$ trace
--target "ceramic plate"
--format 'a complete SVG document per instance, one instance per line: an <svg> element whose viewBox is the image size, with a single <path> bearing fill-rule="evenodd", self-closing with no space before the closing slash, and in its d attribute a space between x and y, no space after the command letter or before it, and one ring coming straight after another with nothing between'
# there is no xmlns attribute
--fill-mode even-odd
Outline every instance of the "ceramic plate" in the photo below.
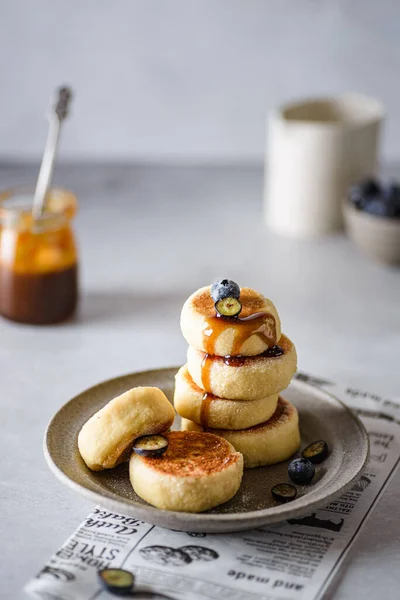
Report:
<svg viewBox="0 0 400 600"><path fill-rule="evenodd" d="M331 451L327 460L317 467L315 479L311 485L299 487L297 499L287 504L277 504L271 497L270 488L277 483L287 481L287 461L271 467L262 467L245 470L241 488L232 500L212 510L198 514L165 511L152 507L135 494L130 484L127 463L109 471L93 472L86 467L78 452L77 439L79 431L88 418L114 397L135 386L155 386L161 388L171 401L174 387L174 376L179 368L169 368L130 374L103 382L83 392L71 400L58 411L48 426L44 442L45 457L51 469L60 480L90 500L113 511L138 518L150 523L177 530L200 532L230 532L244 530L287 519L298 518L326 505L352 485L366 463L369 446L366 431L356 416L336 398L324 391L306 383L294 380L283 395L297 407L299 412L302 443L302 448L318 439L326 440ZM173 427L179 430L180 424L178 416Z"/></svg>

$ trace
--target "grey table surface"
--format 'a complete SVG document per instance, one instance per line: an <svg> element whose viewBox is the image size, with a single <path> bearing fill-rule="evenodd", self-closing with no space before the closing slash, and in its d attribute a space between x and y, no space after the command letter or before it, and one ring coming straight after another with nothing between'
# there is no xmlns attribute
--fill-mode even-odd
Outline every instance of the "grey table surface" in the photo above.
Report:
<svg viewBox="0 0 400 600"><path fill-rule="evenodd" d="M365 259L342 234L312 242L300 242L279 238L267 232L262 221L262 170L257 167L146 167L123 165L75 165L58 168L55 182L77 192L81 207L76 223L82 262L81 276L82 294L79 316L71 323L43 329L0 321L1 406L0 525L2 548L0 598L24 598L21 589L26 580L35 574L52 552L59 547L93 506L57 481L46 466L42 452L42 438L47 423L60 406L77 393L103 379L132 371L184 363L186 346L179 329L180 307L190 291L225 276L260 290L273 299L279 309L284 329L296 343L300 369L386 395L399 396L400 300L400 271L383 267ZM335 600L398 598L400 546L400 521L399 517L400 477L398 473L358 540L349 565L334 595ZM0 167L1 187L35 180L35 167L10 165Z"/></svg>

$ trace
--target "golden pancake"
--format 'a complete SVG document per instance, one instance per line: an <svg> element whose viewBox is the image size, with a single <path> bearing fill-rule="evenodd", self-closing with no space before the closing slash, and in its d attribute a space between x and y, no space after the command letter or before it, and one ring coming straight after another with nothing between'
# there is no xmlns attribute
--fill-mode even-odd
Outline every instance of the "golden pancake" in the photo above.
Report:
<svg viewBox="0 0 400 600"><path fill-rule="evenodd" d="M278 403L277 408L272 418L267 422L245 429L234 431L223 429L204 428L183 418L181 428L185 431L206 431L222 437L230 442L238 452L243 455L245 468L251 468L259 466L271 465L288 459L297 451L300 445L300 435L298 421L298 414L296 408L286 400L280 397Z"/></svg>
<svg viewBox="0 0 400 600"><path fill-rule="evenodd" d="M188 370L194 382L205 391L221 398L227 398L235 400L254 400L277 394L288 386L297 368L297 357L295 345L283 334L279 341L279 345L283 350L284 354L274 357L270 357L262 355L251 357L227 357L211 356L197 350L189 345L187 356L187 364Z"/></svg>
<svg viewBox="0 0 400 600"><path fill-rule="evenodd" d="M223 399L206 393L194 383L185 364L178 372L175 378L174 407L180 416L208 427L228 429L243 429L268 420L274 414L277 404L279 395L277 394L256 400L250 401Z"/></svg>
<svg viewBox="0 0 400 600"><path fill-rule="evenodd" d="M210 285L199 289L186 300L181 313L181 328L183 335L188 343L199 351L221 356L236 355L249 356L261 354L269 347L277 343L281 335L281 327L279 317L273 302L250 288L241 288L240 300L242 309L238 319L226 319L217 317L213 299L210 294ZM268 338L272 336L273 340Z"/></svg>
<svg viewBox="0 0 400 600"><path fill-rule="evenodd" d="M83 426L78 437L78 446L80 454L89 468L94 471L113 468L121 462L130 458L127 454L136 438L145 435L162 433L170 428L174 420L175 412L173 407L160 389L153 387L136 387L113 399L91 417Z"/></svg>
<svg viewBox="0 0 400 600"><path fill-rule="evenodd" d="M156 457L145 457L132 453L129 469L131 483L134 490L142 499L161 509L183 512L199 512L210 509L231 499L239 489L243 472L243 458L228 441L209 433L175 431L164 434L169 442L168 449L163 455Z"/></svg>

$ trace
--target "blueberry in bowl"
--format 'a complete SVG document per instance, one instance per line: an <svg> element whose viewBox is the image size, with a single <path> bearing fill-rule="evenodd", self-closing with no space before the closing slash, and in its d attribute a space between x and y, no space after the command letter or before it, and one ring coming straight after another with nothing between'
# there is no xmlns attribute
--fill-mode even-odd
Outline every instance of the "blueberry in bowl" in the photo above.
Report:
<svg viewBox="0 0 400 600"><path fill-rule="evenodd" d="M380 192L380 188L378 183L375 179L371 178L367 178L351 187L349 191L349 199L352 204L358 209L363 210L365 207L368 200L374 198Z"/></svg>
<svg viewBox="0 0 400 600"><path fill-rule="evenodd" d="M349 189L347 200L344 205L344 218L347 231L358 247L371 257L388 264L400 264L400 184L395 182L383 183L374 178L368 177L353 186Z"/></svg>

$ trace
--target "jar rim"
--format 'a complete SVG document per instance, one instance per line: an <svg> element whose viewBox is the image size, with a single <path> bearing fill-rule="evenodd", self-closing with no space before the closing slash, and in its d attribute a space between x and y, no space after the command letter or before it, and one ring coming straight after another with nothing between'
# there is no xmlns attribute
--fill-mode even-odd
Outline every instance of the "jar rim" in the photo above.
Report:
<svg viewBox="0 0 400 600"><path fill-rule="evenodd" d="M33 204L34 186L30 185L19 185L0 191L0 224L14 224L31 213ZM69 221L73 218L77 210L77 200L74 193L66 189L59 187L53 187L49 190L46 209L43 215L39 220L43 225L49 220L53 221L61 219ZM17 203L20 196L21 202Z"/></svg>

